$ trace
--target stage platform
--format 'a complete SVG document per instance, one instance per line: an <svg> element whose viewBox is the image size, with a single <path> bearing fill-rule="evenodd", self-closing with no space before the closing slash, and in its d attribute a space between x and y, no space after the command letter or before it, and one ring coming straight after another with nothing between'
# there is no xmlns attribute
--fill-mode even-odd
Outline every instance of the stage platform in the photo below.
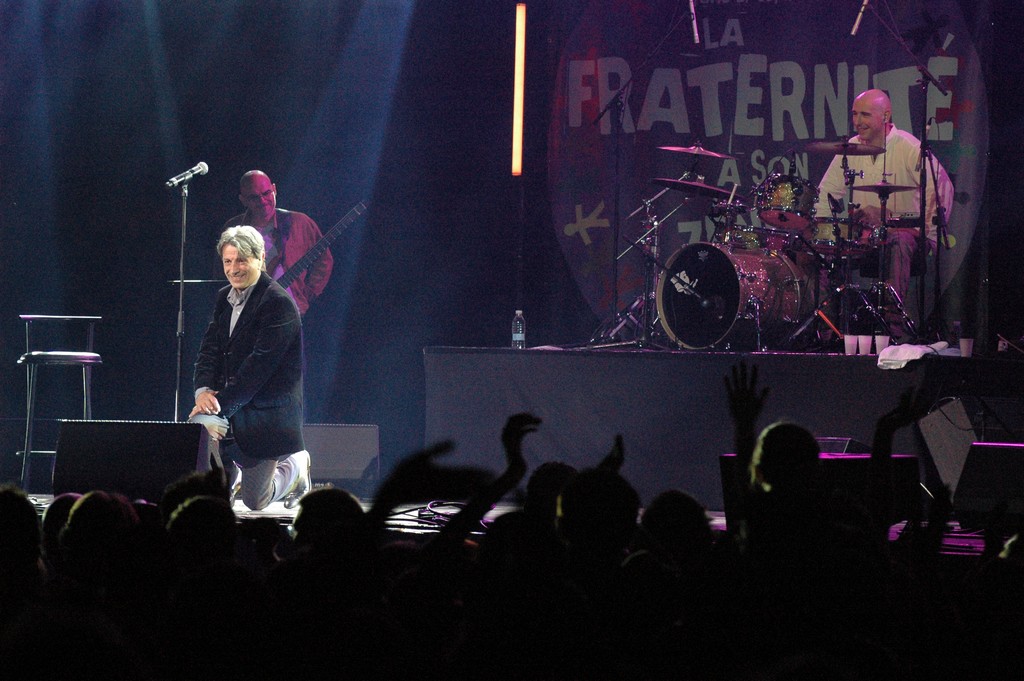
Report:
<svg viewBox="0 0 1024 681"><path fill-rule="evenodd" d="M740 359L759 368L762 385L771 388L760 426L783 418L803 425L820 438L850 439L870 446L877 417L896 405L902 391L915 387L932 403L966 395L1020 396L1024 363L1015 360L932 356L917 360L898 370L879 370L876 356L784 353L745 353L543 348L522 350L432 347L424 349L426 385L425 441L454 440L457 448L445 461L500 471L504 460L499 434L508 415L528 411L544 420L538 432L527 437L525 451L531 470L544 461L559 460L580 468L592 466L608 452L617 433L623 436L625 448L624 476L634 485L646 505L657 493L674 487L691 493L711 511L724 510L718 456L733 451L733 436L723 379ZM924 480L931 470L927 448L916 425L898 432L894 452L918 455Z"/></svg>

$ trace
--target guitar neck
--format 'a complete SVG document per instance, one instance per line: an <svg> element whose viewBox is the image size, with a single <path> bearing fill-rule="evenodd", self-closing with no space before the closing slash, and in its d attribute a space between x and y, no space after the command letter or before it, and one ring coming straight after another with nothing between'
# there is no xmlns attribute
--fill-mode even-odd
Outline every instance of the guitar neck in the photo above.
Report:
<svg viewBox="0 0 1024 681"><path fill-rule="evenodd" d="M338 236L360 216L367 210L366 202L361 201L330 229L297 261L276 280L282 287L287 288L310 267L317 262L324 252Z"/></svg>

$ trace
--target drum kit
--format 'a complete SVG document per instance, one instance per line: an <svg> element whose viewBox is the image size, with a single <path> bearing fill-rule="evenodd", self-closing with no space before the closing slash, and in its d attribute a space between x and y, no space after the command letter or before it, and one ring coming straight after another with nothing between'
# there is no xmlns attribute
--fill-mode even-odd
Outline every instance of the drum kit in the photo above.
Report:
<svg viewBox="0 0 1024 681"><path fill-rule="evenodd" d="M884 280L887 223L871 228L839 215L846 208L828 196L831 216L817 216L818 187L793 174L772 173L753 191L753 206L733 191L706 184L693 169L679 178L654 178L651 183L664 188L629 216L643 212L643 234L618 257L637 247L645 257L644 291L630 306L598 329L589 344L612 345L626 325L636 329L635 346L757 351L808 348L807 333L820 321L825 327L815 329L816 342L833 332L836 339L855 325L867 325L888 334L885 305L896 312L911 333L914 326L895 291ZM668 190L711 200L707 214L715 228L710 240L684 245L661 262L658 251L661 220L652 214L652 202ZM853 186L854 173L848 169L846 156L884 153L881 148L844 142L813 142L801 148L806 152L840 155L851 191L877 193L885 215L886 200L893 193L915 188L883 184ZM879 258L878 280L865 291L851 282L851 270L873 257ZM696 146L658 148L667 151L695 156L694 169L701 158L728 159L734 158ZM739 217L755 210L760 225L741 224ZM827 276L827 294L821 295L818 281L825 281Z"/></svg>

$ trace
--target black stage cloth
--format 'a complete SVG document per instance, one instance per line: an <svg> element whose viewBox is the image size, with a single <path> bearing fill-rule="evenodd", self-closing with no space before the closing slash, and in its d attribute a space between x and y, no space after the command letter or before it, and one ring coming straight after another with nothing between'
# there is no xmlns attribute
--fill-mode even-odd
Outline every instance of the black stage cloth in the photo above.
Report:
<svg viewBox="0 0 1024 681"><path fill-rule="evenodd" d="M560 460L582 469L596 464L609 450L616 434L623 434L626 456L622 473L635 487L646 505L658 492L675 487L691 493L710 510L723 511L719 456L735 449L723 379L740 359L759 367L762 384L772 389L759 426L784 418L799 423L819 437L848 438L870 444L877 417L897 404L899 395L909 387L918 387L931 400L968 395L1019 395L1024 362L981 358L931 357L915 361L902 370L881 370L875 365L878 357L783 353L665 352L631 350L492 349L435 347L425 349L426 405L425 439L429 443L453 438L458 450L443 461L501 471L504 458L499 436L506 417L525 410L544 419L539 432L527 437L525 450L531 470L544 461ZM893 451L925 457L925 444L915 426L898 432Z"/></svg>

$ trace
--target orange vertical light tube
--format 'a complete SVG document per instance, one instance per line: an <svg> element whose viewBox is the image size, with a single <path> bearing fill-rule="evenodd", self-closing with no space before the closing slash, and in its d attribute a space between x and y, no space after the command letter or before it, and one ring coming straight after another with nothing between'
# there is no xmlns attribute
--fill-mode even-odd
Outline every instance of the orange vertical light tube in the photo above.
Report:
<svg viewBox="0 0 1024 681"><path fill-rule="evenodd" d="M522 175L523 119L525 78L526 3L517 3L516 10L515 44L514 63L514 89L513 112L512 149L512 176L518 176Z"/></svg>

